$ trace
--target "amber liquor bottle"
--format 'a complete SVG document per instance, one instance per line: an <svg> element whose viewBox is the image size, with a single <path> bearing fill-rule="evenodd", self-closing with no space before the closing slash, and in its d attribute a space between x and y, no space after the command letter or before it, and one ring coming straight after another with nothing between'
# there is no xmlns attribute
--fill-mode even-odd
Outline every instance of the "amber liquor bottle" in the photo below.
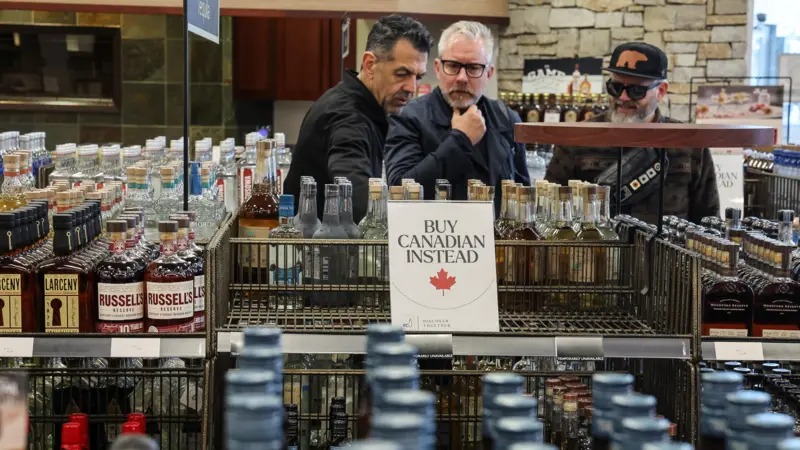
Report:
<svg viewBox="0 0 800 450"><path fill-rule="evenodd" d="M9 213L0 213L0 236L5 236L0 241L0 333L37 332L37 318L36 297L37 287L35 266L37 261L32 260L24 255L24 249L27 245L19 228L15 223L14 215Z"/></svg>
<svg viewBox="0 0 800 450"><path fill-rule="evenodd" d="M702 253L709 255L703 262L704 267L702 279L703 291L702 334L708 336L737 337L748 337L752 319L752 311L754 296L753 290L736 275L739 261L739 246L731 241L710 241L703 245Z"/></svg>
<svg viewBox="0 0 800 450"><path fill-rule="evenodd" d="M516 187L517 194L516 209L517 207L516 225L510 228L506 234L507 239L512 240L535 241L541 240L541 236L536 232L535 225L536 208L535 204L536 198L535 188L528 186ZM512 261L507 265L509 272L513 273L514 281L523 285L541 282L543 278L542 269L545 255L542 248L523 246L511 247L510 257Z"/></svg>
<svg viewBox="0 0 800 450"><path fill-rule="evenodd" d="M149 263L145 271L145 288L147 297L146 310L146 326L148 332L173 332L181 333L193 331L194 319L193 293L194 281L194 275L191 269L191 265L176 254L177 250L176 237L178 229L178 223L174 221L161 221L158 225L161 240L160 257Z"/></svg>
<svg viewBox="0 0 800 450"><path fill-rule="evenodd" d="M179 257L189 263L194 277L194 285L193 290L194 300L194 331L205 331L205 282L204 259L194 251L192 250L189 236L190 228L190 217L181 213L180 215L171 215L169 219L178 222L178 230L176 243Z"/></svg>
<svg viewBox="0 0 800 450"><path fill-rule="evenodd" d="M239 237L264 239L268 237L270 230L279 226L279 201L274 195L272 157L272 141L265 140L257 142L257 161L251 197L243 204L239 211ZM268 260L268 245L245 244L240 246L239 262L245 282L267 284L269 279Z"/></svg>
<svg viewBox="0 0 800 450"><path fill-rule="evenodd" d="M111 240L110 247L110 255L100 262L95 269L95 276L97 283L97 310L96 331L102 333L140 333L144 331L144 306L145 302L144 285L144 273L143 266L132 259L126 248L126 235L128 223L124 220L112 220L107 222L107 232Z"/></svg>
<svg viewBox="0 0 800 450"><path fill-rule="evenodd" d="M785 242L766 242L767 258L771 262L763 268L768 272L761 271L758 277L762 279L756 292L753 310L753 337L795 339L800 337L800 284L789 277L791 253L793 245Z"/></svg>
<svg viewBox="0 0 800 450"><path fill-rule="evenodd" d="M94 275L91 266L81 259L76 257L75 253L78 249L77 228L73 214L54 214L53 219L54 236L53 241L53 257L42 263L38 268L38 282L40 289L38 304L43 314L43 328L46 333L86 333L95 331L94 321L96 306Z"/></svg>

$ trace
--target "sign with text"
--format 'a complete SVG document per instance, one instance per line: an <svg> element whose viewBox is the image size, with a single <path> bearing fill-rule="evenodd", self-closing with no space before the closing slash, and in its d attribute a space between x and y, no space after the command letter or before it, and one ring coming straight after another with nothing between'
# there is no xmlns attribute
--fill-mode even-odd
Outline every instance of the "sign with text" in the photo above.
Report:
<svg viewBox="0 0 800 450"><path fill-rule="evenodd" d="M715 170L716 182L719 194L720 204L720 212L723 213L727 207L737 208L742 211L744 210L744 182L743 159L743 149L711 149Z"/></svg>
<svg viewBox="0 0 800 450"><path fill-rule="evenodd" d="M188 16L188 27L189 31L213 42L219 44L220 9L219 0L183 0L187 2Z"/></svg>
<svg viewBox="0 0 800 450"><path fill-rule="evenodd" d="M390 293L392 323L403 326L407 331L454 332L498 332L499 326L493 219L493 205L488 202L413 202L393 201L388 204Z"/></svg>
<svg viewBox="0 0 800 450"><path fill-rule="evenodd" d="M528 59L524 60L524 71L522 93L588 95L602 93L603 84L602 65L602 58L587 58Z"/></svg>

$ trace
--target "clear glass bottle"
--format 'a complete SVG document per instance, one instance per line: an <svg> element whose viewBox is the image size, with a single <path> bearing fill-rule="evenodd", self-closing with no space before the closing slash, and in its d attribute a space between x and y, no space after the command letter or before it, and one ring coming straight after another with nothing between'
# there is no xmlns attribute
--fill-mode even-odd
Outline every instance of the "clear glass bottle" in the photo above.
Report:
<svg viewBox="0 0 800 450"><path fill-rule="evenodd" d="M342 284L346 282L348 275L348 261L344 246L338 245L315 245L313 249L313 273L311 278L315 284L322 286L334 284ZM313 239L348 239L347 233L340 224L339 203L340 186L334 184L325 184L325 200L322 227L314 233ZM316 306L329 307L344 306L347 300L343 292L334 292L314 293L312 297Z"/></svg>
<svg viewBox="0 0 800 450"><path fill-rule="evenodd" d="M3 158L4 178L0 191L2 191L2 197L0 197L0 210L7 211L26 205L26 201L24 196L25 188L22 182L19 169L20 160L20 156L15 154L5 154Z"/></svg>
<svg viewBox="0 0 800 450"><path fill-rule="evenodd" d="M578 237L573 227L572 208L572 188L567 186L560 186L557 189L553 210L555 214L553 224L547 237L548 240L561 241L574 241ZM551 281L563 284L568 283L572 278L572 270L573 256L572 247L565 245L561 245L548 249L547 262L548 260L548 277Z"/></svg>
<svg viewBox="0 0 800 450"><path fill-rule="evenodd" d="M373 202L368 202L368 207L366 215L361 219L358 225L359 232L363 235L364 230L369 222L372 220L373 212L372 210ZM368 187L370 187L374 184L382 185L382 180L379 178L369 178L368 183ZM302 183L301 185L301 193L302 191Z"/></svg>
<svg viewBox="0 0 800 450"><path fill-rule="evenodd" d="M304 238L309 239L313 237L314 233L323 226L319 218L317 208L317 185L313 178L309 177L302 181L299 204L299 211L295 222L297 227L301 230Z"/></svg>
<svg viewBox="0 0 800 450"><path fill-rule="evenodd" d="M574 258L580 267L573 267L573 281L580 283L595 284L605 284L608 278L607 271L608 255L605 247L580 247L573 250L575 254ZM600 219L600 208L599 193L597 187L584 187L583 206L583 218L580 225L580 229L575 237L577 241L602 241L604 237L598 226Z"/></svg>
<svg viewBox="0 0 800 450"><path fill-rule="evenodd" d="M256 150L257 142L261 140L259 133L254 132L246 135L245 140L245 145L244 158L240 160L237 165L238 177L238 204L243 205L249 199L252 194L254 183L260 182L260 178L254 177L257 170L257 165Z"/></svg>
<svg viewBox="0 0 800 450"><path fill-rule="evenodd" d="M283 192L283 182L288 176L292 158L291 151L286 145L286 138L284 133L275 133L274 137L276 145L275 154L276 154L277 176L277 182L278 192Z"/></svg>
<svg viewBox="0 0 800 450"><path fill-rule="evenodd" d="M523 285L542 282L543 277L543 267L544 255L541 248L520 246L507 248L505 253L507 281ZM509 240L536 241L542 240L535 228L535 188L528 186L519 187L515 186L511 193L516 195L516 201L511 202L516 206L515 222L507 228L505 238Z"/></svg>
<svg viewBox="0 0 800 450"><path fill-rule="evenodd" d="M127 221L117 220L107 222L107 231L111 241L110 248L111 254L100 262L95 269L95 278L97 282L97 304L96 331L102 333L136 333L144 331L144 311L145 307L144 278L144 267L133 259L126 246Z"/></svg>
<svg viewBox="0 0 800 450"><path fill-rule="evenodd" d="M161 168L162 189L162 193L156 201L154 205L156 220L160 221L165 220L174 212L182 210L183 202L182 193L179 189L175 179L176 175L175 170L171 167L165 166Z"/></svg>
<svg viewBox="0 0 800 450"><path fill-rule="evenodd" d="M220 142L220 156L219 169L216 182L221 185L221 200L224 204L226 211L232 213L238 208L236 185L236 177L237 173L235 151L235 142L234 138L229 138Z"/></svg>
<svg viewBox="0 0 800 450"><path fill-rule="evenodd" d="M128 167L137 163L141 160L142 154L142 149L140 145L134 145L125 147L121 150L122 156L122 167Z"/></svg>
<svg viewBox="0 0 800 450"><path fill-rule="evenodd" d="M84 183L94 186L98 181L103 182L97 178L99 174L98 153L98 146L95 144L90 144L86 145L82 145L78 147L78 163L77 172L72 175L72 182L74 186L78 186Z"/></svg>
<svg viewBox="0 0 800 450"><path fill-rule="evenodd" d="M33 175L32 170L32 163L31 154L28 150L16 152L20 157L20 178L25 189L26 190L35 189L36 185L36 181Z"/></svg>
<svg viewBox="0 0 800 450"><path fill-rule="evenodd" d="M106 145L101 148L101 155L102 161L100 171L102 173L106 180L113 180L121 178L120 163L120 146L116 143L111 145Z"/></svg>
<svg viewBox="0 0 800 450"><path fill-rule="evenodd" d="M173 332L184 333L193 331L194 321L194 309L193 300L194 276L189 263L181 258L176 254L177 246L176 242L178 225L176 221L161 221L158 225L161 243L160 256L148 264L144 277L147 297L146 318L147 332Z"/></svg>
<svg viewBox="0 0 800 450"><path fill-rule="evenodd" d="M302 284L303 278L303 257L302 247L289 244L271 244L269 248L269 257L270 285L285 285L292 286ZM294 195L281 195L279 207L279 226L270 230L269 237L275 239L303 239L303 233L294 226ZM275 303L279 309L293 310L302 308L303 304L302 296L289 292L276 292Z"/></svg>
<svg viewBox="0 0 800 450"><path fill-rule="evenodd" d="M389 273L388 260L388 246L366 244L359 247L358 262L358 269L359 285L381 285L388 282ZM370 221L366 223L361 238L365 240L382 242L388 239L387 201L385 187L381 184L370 184L369 189L369 210L372 211ZM363 295L362 305L366 307L373 306L380 306L383 296L381 291L367 292Z"/></svg>

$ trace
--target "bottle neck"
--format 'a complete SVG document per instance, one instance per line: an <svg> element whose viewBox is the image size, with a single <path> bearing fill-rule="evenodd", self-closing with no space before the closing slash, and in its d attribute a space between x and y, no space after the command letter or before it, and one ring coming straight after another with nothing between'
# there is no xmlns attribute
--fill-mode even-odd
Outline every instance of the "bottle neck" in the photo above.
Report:
<svg viewBox="0 0 800 450"><path fill-rule="evenodd" d="M110 240L109 249L111 253L117 256L124 255L127 247L127 243L126 234L121 232L114 232L109 234Z"/></svg>
<svg viewBox="0 0 800 450"><path fill-rule="evenodd" d="M163 257L169 257L174 255L176 251L176 240L177 238L176 233L168 232L162 232L160 235L160 252Z"/></svg>
<svg viewBox="0 0 800 450"><path fill-rule="evenodd" d="M570 226L573 221L573 212L571 202L571 200L561 198L558 202L556 207L555 216L555 221L557 226L561 227L566 226Z"/></svg>
<svg viewBox="0 0 800 450"><path fill-rule="evenodd" d="M340 223L353 222L352 196L343 196L341 198L339 214L340 216Z"/></svg>
<svg viewBox="0 0 800 450"><path fill-rule="evenodd" d="M794 245L792 223L790 222L780 222L778 226L778 240L785 243L789 243Z"/></svg>
<svg viewBox="0 0 800 450"><path fill-rule="evenodd" d="M73 229L69 229L55 228L54 232L53 247L53 253L57 256L67 256L78 250L78 242Z"/></svg>
<svg viewBox="0 0 800 450"><path fill-rule="evenodd" d="M520 200L517 210L518 212L517 221L521 227L526 228L533 228L535 225L535 209L534 205L531 201L527 200Z"/></svg>
<svg viewBox="0 0 800 450"><path fill-rule="evenodd" d="M307 188L305 194L301 195L300 213L300 217L317 218L317 206L316 191L311 191Z"/></svg>
<svg viewBox="0 0 800 450"><path fill-rule="evenodd" d="M584 209L583 213L582 224L586 227L596 227L600 223L601 209L600 202L596 198L592 199L591 198L586 202L584 204Z"/></svg>
<svg viewBox="0 0 800 450"><path fill-rule="evenodd" d="M326 197L324 206L323 223L330 226L336 226L340 224L339 203L339 195L328 195Z"/></svg>

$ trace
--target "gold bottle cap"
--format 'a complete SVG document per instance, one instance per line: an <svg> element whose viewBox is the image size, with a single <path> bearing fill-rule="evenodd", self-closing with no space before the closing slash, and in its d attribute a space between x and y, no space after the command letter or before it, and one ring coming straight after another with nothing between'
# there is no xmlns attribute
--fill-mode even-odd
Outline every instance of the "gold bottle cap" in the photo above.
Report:
<svg viewBox="0 0 800 450"><path fill-rule="evenodd" d="M572 191L573 193L572 187L566 186L559 186L557 190L557 193L558 197L562 200L572 200Z"/></svg>
<svg viewBox="0 0 800 450"><path fill-rule="evenodd" d="M512 185L516 184L515 183L514 180L509 179L505 179L501 181L501 190L503 186Z"/></svg>
<svg viewBox="0 0 800 450"><path fill-rule="evenodd" d="M382 185L379 183L370 183L369 186L369 192L372 193L378 193L378 194L382 193Z"/></svg>
<svg viewBox="0 0 800 450"><path fill-rule="evenodd" d="M17 154L7 154L3 156L3 161L5 170L13 169L11 170L14 171L19 169L20 161L20 156Z"/></svg>
<svg viewBox="0 0 800 450"><path fill-rule="evenodd" d="M389 190L390 194L390 199L393 200L402 200L404 197L404 187L402 186L391 186Z"/></svg>
<svg viewBox="0 0 800 450"><path fill-rule="evenodd" d="M516 187L517 197L519 202L524 203L530 202L534 195L534 188L529 186L523 186L521 187Z"/></svg>

